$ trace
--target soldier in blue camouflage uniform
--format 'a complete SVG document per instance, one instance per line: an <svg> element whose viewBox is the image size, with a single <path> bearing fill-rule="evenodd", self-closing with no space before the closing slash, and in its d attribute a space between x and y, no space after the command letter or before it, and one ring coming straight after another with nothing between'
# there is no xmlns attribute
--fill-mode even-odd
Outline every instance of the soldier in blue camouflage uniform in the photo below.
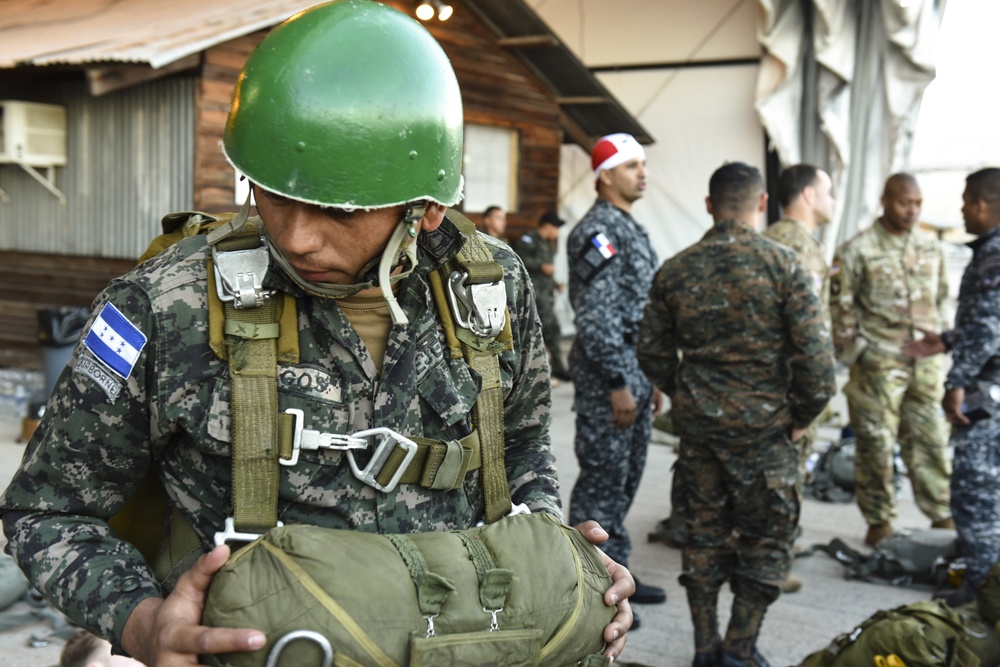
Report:
<svg viewBox="0 0 1000 667"><path fill-rule="evenodd" d="M534 286L537 307L545 344L549 354L552 377L558 380L570 380L569 374L562 357L560 325L555 312L555 293L564 287L555 281L555 255L559 229L565 222L553 212L547 212L539 220L537 229L526 231L512 246L521 258Z"/></svg>
<svg viewBox="0 0 1000 667"><path fill-rule="evenodd" d="M645 464L649 440L654 389L640 369L634 353L638 326L657 261L647 234L631 215L631 206L645 192L645 153L633 136L620 133L604 137L595 144L591 155L599 199L568 236L567 251L570 264L569 297L575 313L576 336L569 357L575 392L576 429L575 450L581 470L570 497L570 521L597 520L611 536L601 548L616 561L627 565L632 546L624 521L636 493ZM663 590L638 583L633 601L649 603L665 602Z"/></svg>
<svg viewBox="0 0 1000 667"><path fill-rule="evenodd" d="M699 242L664 263L655 277L640 329L637 358L647 375L671 400L674 425L681 442L676 478L686 493L687 531L680 582L686 589L695 632L695 667L766 667L755 643L767 607L778 597L791 565L791 546L800 516L799 452L794 444L836 391L832 345L813 277L796 258L795 252L756 233L756 226L768 203L763 180L758 169L742 163L730 163L717 170L711 178L707 206L716 223ZM735 596L724 641L719 635L717 608L719 590L728 580Z"/></svg>
<svg viewBox="0 0 1000 667"><path fill-rule="evenodd" d="M300 424L318 444L334 445L356 432L378 427L409 437L456 442L470 433L470 413L487 381L502 393L504 468L513 504L561 516L558 485L549 443L550 393L546 360L524 267L505 244L481 237L490 257L502 269L501 298L509 312L510 347L499 354L497 378L486 378L451 356L427 280L430 272L472 242L445 214L461 197L462 108L457 81L442 49L416 21L382 4L356 1L329 3L298 14L271 32L246 63L236 88L224 139L225 156L254 183L265 275L241 273L238 297L253 299L262 287L283 303L296 354L278 344L277 411L301 410ZM256 629L205 628L198 624L211 577L229 558L229 546L212 548L213 536L233 513L234 427L247 421L236 417L235 379L211 345L209 306L216 285L206 271L211 252L203 234L185 239L110 284L96 299L93 318L57 386L19 468L1 501L9 551L37 588L74 621L149 665L194 664L201 655L259 649L267 639ZM483 477L476 463L448 489L411 481L377 489L348 466L353 451L324 447L301 451L297 465L277 469L277 517L280 521L383 533L462 529L475 525L483 516ZM205 553L166 596L140 552L107 525L149 469L163 482L174 515L189 524ZM620 609L604 633L607 655L618 657L632 618L626 598L634 589L626 569L606 560L614 581L604 600ZM330 118L372 118L348 132ZM593 542L607 535L592 523L581 528ZM400 127L409 127L402 149L383 137L400 137ZM246 348L230 346L237 365ZM397 103L420 97L423 105ZM311 95L298 94L305 80Z"/></svg>
<svg viewBox="0 0 1000 667"><path fill-rule="evenodd" d="M970 243L974 256L963 274L954 329L940 333L924 330L924 338L904 346L904 353L918 358L951 350L952 366L946 377L942 402L946 418L954 427L951 440L954 450L950 506L967 567L961 587L947 597L949 604L959 606L972 600L991 567L1000 559L1000 168L987 168L971 174L966 179L962 211L967 231L979 237Z"/></svg>

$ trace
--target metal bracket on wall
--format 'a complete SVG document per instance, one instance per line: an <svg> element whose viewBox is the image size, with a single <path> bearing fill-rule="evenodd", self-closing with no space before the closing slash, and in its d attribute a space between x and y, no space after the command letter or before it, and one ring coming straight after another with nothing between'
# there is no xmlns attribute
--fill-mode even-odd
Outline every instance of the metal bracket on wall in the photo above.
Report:
<svg viewBox="0 0 1000 667"><path fill-rule="evenodd" d="M58 199L62 205L66 205L67 199L64 193L55 186L55 166L46 166L46 175L44 176L29 164L18 162L16 163ZM10 203L10 198L4 190L0 188L0 200L4 203Z"/></svg>

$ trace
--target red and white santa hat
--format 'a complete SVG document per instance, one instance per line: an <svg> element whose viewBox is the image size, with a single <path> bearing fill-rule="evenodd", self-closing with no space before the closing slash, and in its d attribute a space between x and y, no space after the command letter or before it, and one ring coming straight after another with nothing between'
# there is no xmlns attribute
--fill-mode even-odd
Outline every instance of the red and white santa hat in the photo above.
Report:
<svg viewBox="0 0 1000 667"><path fill-rule="evenodd" d="M600 171L611 169L631 160L638 159L645 160L645 153L643 147L632 135L625 133L615 133L603 137L597 141L592 150L591 159L595 180L599 177Z"/></svg>

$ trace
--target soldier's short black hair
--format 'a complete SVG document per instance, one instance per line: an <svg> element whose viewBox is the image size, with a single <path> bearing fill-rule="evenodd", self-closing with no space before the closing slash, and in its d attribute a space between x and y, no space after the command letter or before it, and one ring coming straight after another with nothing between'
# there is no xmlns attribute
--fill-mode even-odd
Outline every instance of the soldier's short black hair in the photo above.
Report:
<svg viewBox="0 0 1000 667"><path fill-rule="evenodd" d="M483 218L488 217L495 211L500 211L504 210L499 206L493 205L487 207L483 213Z"/></svg>
<svg viewBox="0 0 1000 667"><path fill-rule="evenodd" d="M732 162L724 165L715 171L711 177L709 185L709 196L714 210L719 213L742 213L754 208L765 190L764 179L759 169L750 165L740 162Z"/></svg>
<svg viewBox="0 0 1000 667"><path fill-rule="evenodd" d="M803 163L789 166L780 173L777 183L777 196L778 202L782 208L786 208L789 204L802 194L806 187L815 185L820 169L814 165Z"/></svg>
<svg viewBox="0 0 1000 667"><path fill-rule="evenodd" d="M554 211L548 211L541 216L539 220L539 226L542 224L549 224L559 228L565 223Z"/></svg>
<svg viewBox="0 0 1000 667"><path fill-rule="evenodd" d="M1000 204L1000 168L985 168L970 174L966 178L966 188L968 196L972 202L983 200L992 205Z"/></svg>

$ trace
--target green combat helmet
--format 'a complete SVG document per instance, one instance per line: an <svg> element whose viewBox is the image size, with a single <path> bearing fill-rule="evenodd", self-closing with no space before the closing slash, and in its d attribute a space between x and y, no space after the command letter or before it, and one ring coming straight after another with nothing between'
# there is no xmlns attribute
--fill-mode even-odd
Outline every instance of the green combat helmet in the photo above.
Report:
<svg viewBox="0 0 1000 667"><path fill-rule="evenodd" d="M306 9L275 28L249 57L238 79L222 145L228 161L253 182L277 194L303 202L347 209L372 209L428 199L450 207L460 201L463 116L460 90L450 62L438 43L418 22L397 10L369 0L338 0Z"/></svg>

